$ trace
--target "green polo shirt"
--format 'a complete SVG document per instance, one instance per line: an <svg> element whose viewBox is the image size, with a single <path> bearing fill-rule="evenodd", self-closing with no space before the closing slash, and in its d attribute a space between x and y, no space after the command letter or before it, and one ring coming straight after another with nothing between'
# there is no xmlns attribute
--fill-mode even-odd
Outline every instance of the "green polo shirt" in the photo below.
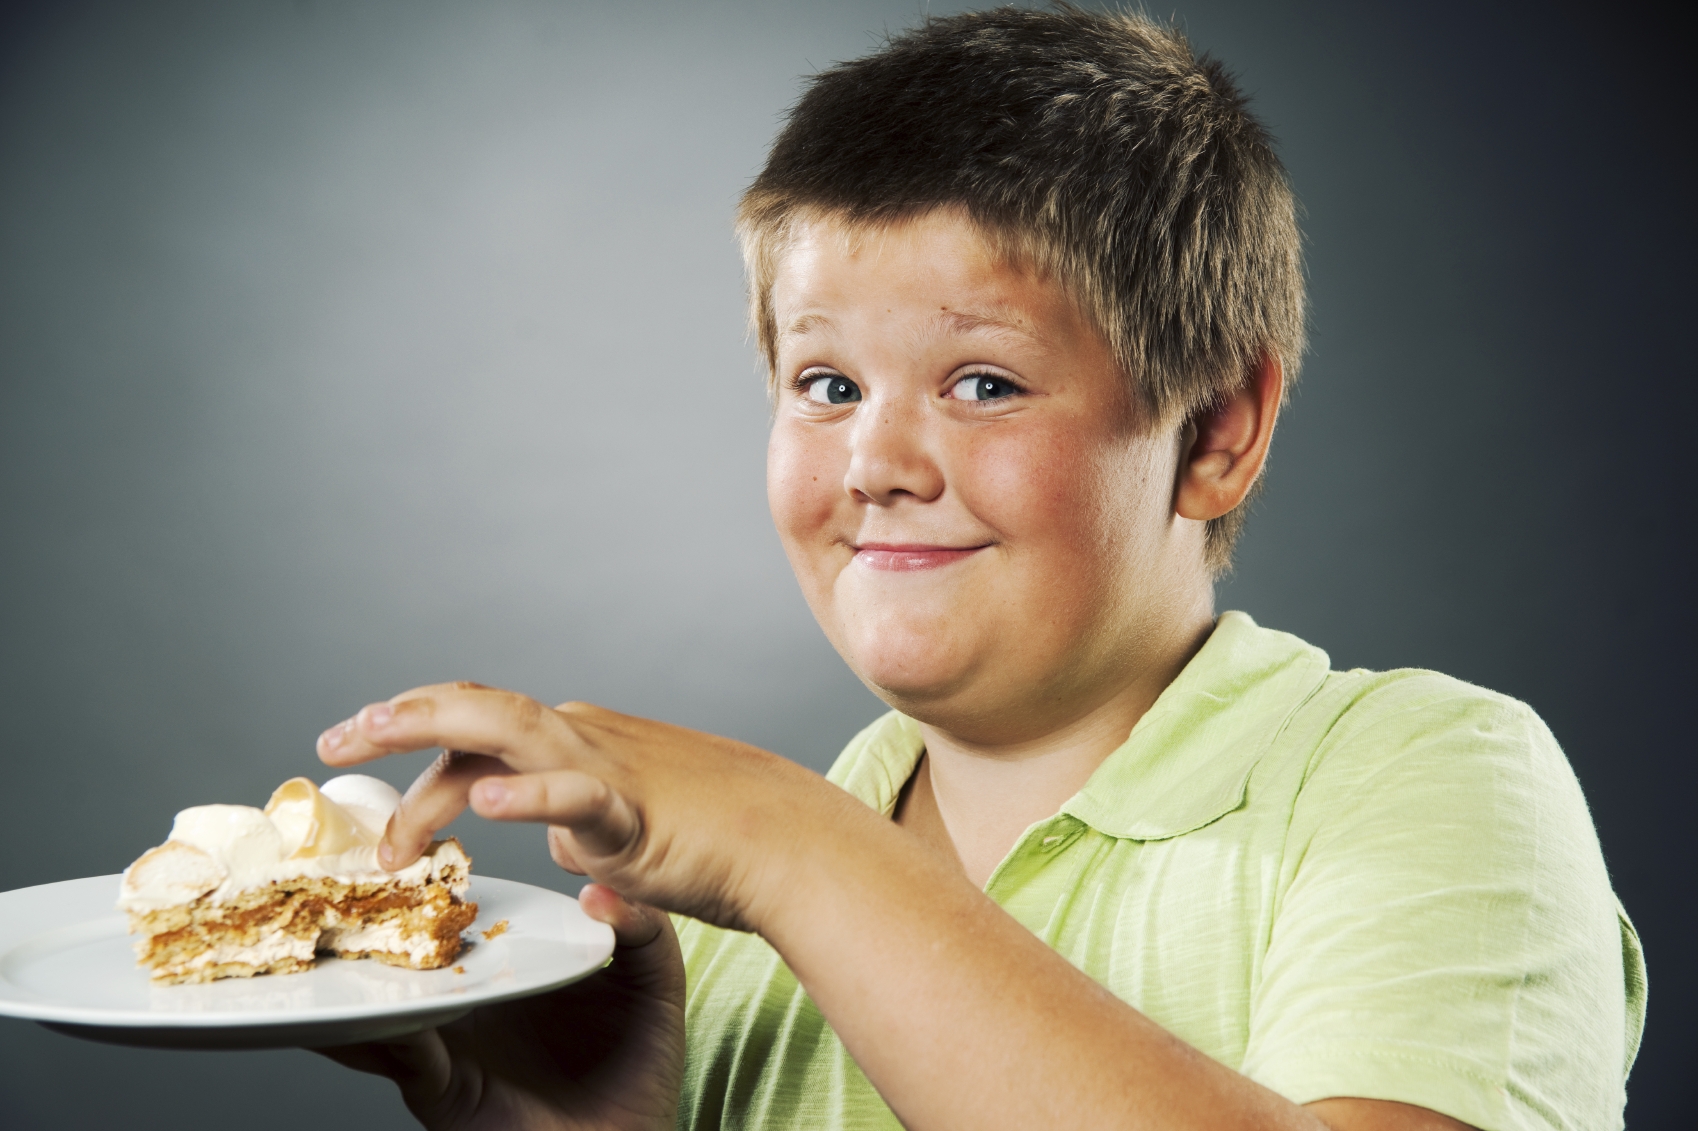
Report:
<svg viewBox="0 0 1698 1131"><path fill-rule="evenodd" d="M1227 612L1198 654L1061 812L1030 827L988 881L986 892L1020 922L1118 996L1200 1050L1299 1103L1343 1095L1420 1104L1486 1130L1621 1127L1627 1073L1638 1047L1647 985L1638 941L1612 890L1579 783L1547 727L1522 703L1428 671L1332 672L1323 651ZM680 1128L890 1129L900 1126L776 953L760 938L680 921L688 981L688 1055ZM917 724L891 712L853 739L828 778L879 811L890 813L923 748Z"/></svg>

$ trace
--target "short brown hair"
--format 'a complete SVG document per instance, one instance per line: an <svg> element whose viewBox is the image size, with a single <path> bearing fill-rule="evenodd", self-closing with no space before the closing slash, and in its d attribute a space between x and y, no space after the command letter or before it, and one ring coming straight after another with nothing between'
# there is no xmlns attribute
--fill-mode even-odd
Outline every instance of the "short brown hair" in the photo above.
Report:
<svg viewBox="0 0 1698 1131"><path fill-rule="evenodd" d="M799 222L824 218L856 227L883 227L941 208L961 208L1003 254L1057 278L1103 332L1143 406L1162 427L1177 425L1239 386L1263 355L1275 354L1293 381L1304 346L1304 293L1294 198L1268 135L1220 63L1195 56L1180 31L1131 13L1093 13L1061 4L1046 12L1011 8L927 20L872 54L817 74L790 113L763 169L741 200L737 222L749 276L752 332L771 373L776 333L770 295L777 258ZM1207 525L1207 564L1217 572L1227 567L1249 501Z"/></svg>

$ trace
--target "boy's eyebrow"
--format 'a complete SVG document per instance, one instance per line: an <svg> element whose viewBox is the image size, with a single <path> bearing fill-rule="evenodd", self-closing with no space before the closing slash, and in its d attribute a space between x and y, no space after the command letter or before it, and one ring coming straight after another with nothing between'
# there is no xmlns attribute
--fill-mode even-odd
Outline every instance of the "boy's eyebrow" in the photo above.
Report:
<svg viewBox="0 0 1698 1131"><path fill-rule="evenodd" d="M948 333L965 333L988 332L1000 335L1009 334L1017 335L1033 342L1041 342L1043 338L1023 324L1028 320L1007 317L1001 309L989 309L980 311L942 309L934 321L941 330ZM821 313L804 313L793 320L780 332L779 337L804 336L816 330L828 330L834 326L829 316Z"/></svg>
<svg viewBox="0 0 1698 1131"><path fill-rule="evenodd" d="M780 333L779 337L788 337L805 335L817 329L829 329L832 325L831 319L824 314L808 313L799 316L788 324Z"/></svg>
<svg viewBox="0 0 1698 1131"><path fill-rule="evenodd" d="M987 331L998 335L1014 334L1034 342L1041 342L1041 337L1024 324L1027 320L1013 316L998 307L984 310L945 310L940 312L936 321L940 323L948 330L955 333L970 333Z"/></svg>

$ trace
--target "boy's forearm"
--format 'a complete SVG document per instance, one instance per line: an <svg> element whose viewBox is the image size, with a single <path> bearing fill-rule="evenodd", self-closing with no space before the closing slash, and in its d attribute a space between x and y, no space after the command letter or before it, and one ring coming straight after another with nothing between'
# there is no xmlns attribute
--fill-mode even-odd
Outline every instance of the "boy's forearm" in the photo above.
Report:
<svg viewBox="0 0 1698 1131"><path fill-rule="evenodd" d="M758 922L762 935L779 951L867 1075L908 1128L1027 1128L1038 1126L1157 1128L1322 1128L1317 1117L1208 1057L1171 1035L1078 971L902 829L866 810L831 813L810 845L792 847L771 873Z"/></svg>

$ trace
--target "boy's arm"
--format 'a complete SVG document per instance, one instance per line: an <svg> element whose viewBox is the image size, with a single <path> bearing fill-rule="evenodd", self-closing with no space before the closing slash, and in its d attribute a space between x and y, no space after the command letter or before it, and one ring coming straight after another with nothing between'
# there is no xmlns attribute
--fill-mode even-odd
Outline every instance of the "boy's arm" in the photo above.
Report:
<svg viewBox="0 0 1698 1131"><path fill-rule="evenodd" d="M469 802L486 818L550 823L557 860L635 899L723 926L758 932L776 947L893 1110L910 1128L1055 1126L1166 1128L1449 1128L1461 1125L1423 1109L1363 1100L1331 1100L1305 1109L1189 1047L1076 970L910 834L804 768L740 743L576 704L552 710L510 693L462 684L421 689L367 709L320 738L320 757L339 767L433 745L486 757L447 754L412 787L385 836L386 864L403 867Z"/></svg>
<svg viewBox="0 0 1698 1131"><path fill-rule="evenodd" d="M833 822L795 858L781 897L760 912L760 932L780 953L889 1104L909 1127L1333 1128L1337 1131L1425 1131L1465 1126L1421 1107L1342 1097L1301 1108L1174 1037L1068 963L965 879L962 872L866 809L873 821Z"/></svg>

